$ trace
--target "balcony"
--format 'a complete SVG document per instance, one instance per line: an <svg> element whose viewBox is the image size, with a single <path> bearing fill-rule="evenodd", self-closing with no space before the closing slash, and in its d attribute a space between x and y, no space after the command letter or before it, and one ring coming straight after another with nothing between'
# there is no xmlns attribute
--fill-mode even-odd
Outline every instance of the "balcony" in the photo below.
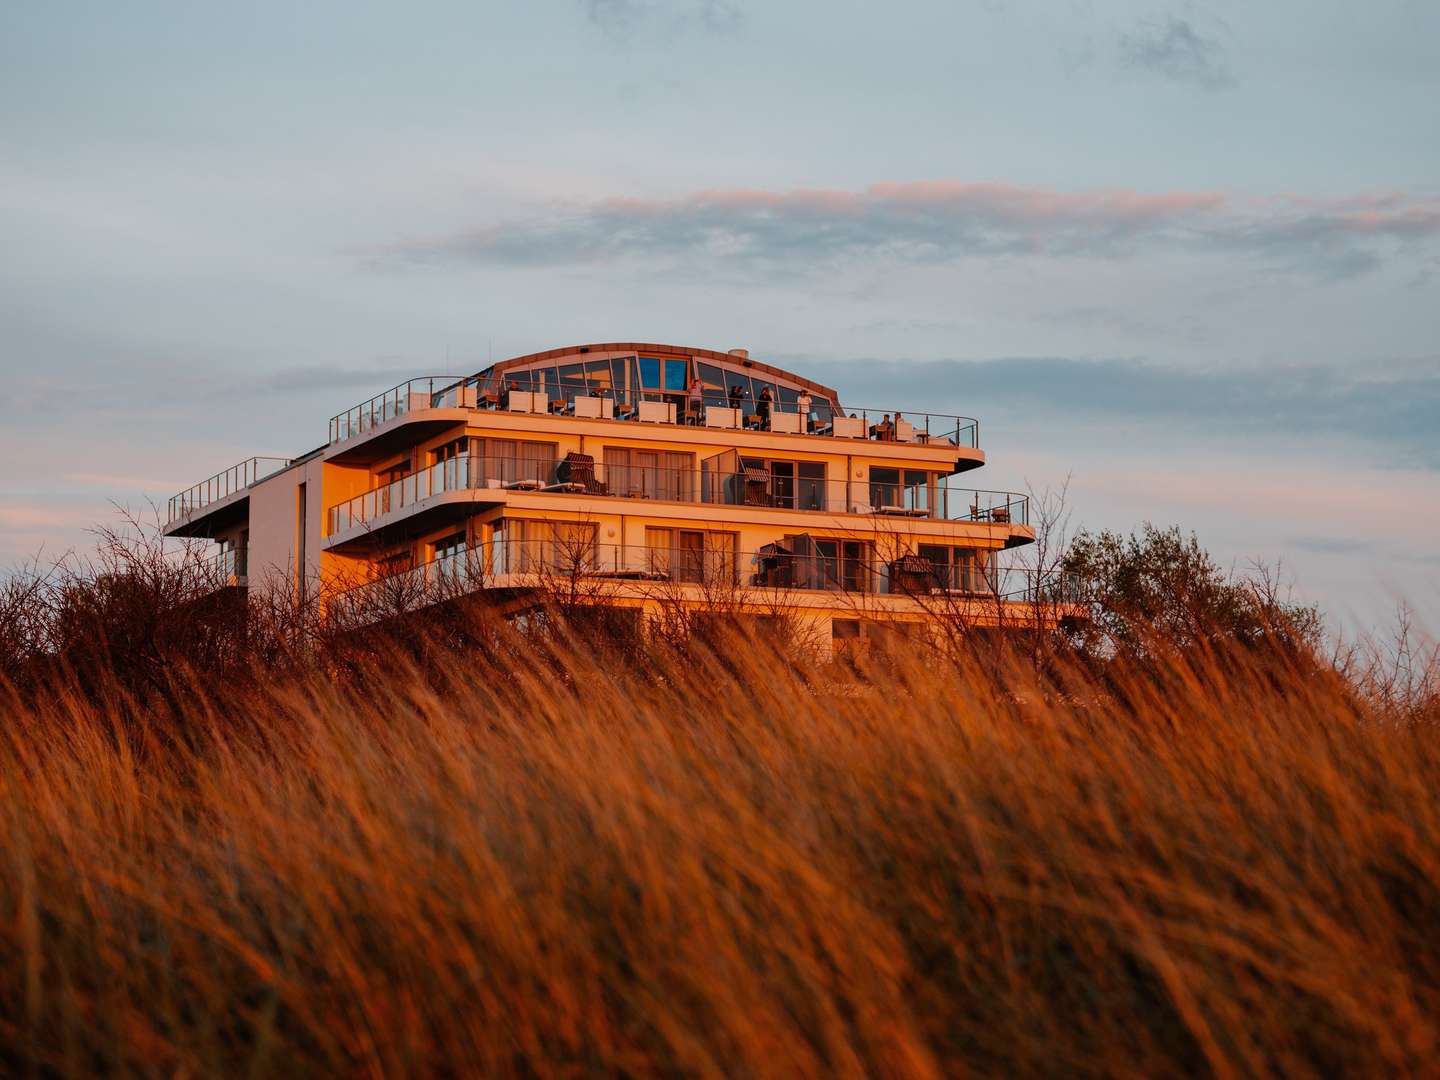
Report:
<svg viewBox="0 0 1440 1080"><path fill-rule="evenodd" d="M889 598L888 610L920 609L930 611L991 605L1050 605L1079 608L1091 602L1091 589L1074 575L1015 567L998 567L991 561L966 560L940 566L912 551L885 558L870 546L847 547L847 542L801 537L753 551L737 551L725 545L707 548L600 544L571 541L498 539L490 543L462 548L398 574L366 582L343 592L331 602L331 613L352 618L375 618L483 590L539 590L590 602L620 596L720 601L728 599L761 603L780 595L802 600L805 594L848 594L856 604L868 597Z"/></svg>
<svg viewBox="0 0 1440 1080"><path fill-rule="evenodd" d="M247 576L247 552L245 548L227 547L202 561L201 572L205 580L217 587L246 584Z"/></svg>
<svg viewBox="0 0 1440 1080"><path fill-rule="evenodd" d="M794 401L778 401L768 404L707 391L697 400L684 393L626 389L597 384L565 382L545 386L527 379L511 379L504 388L476 378L429 376L407 381L329 420L329 443L333 445L370 432L393 419L434 409L459 408L644 424L676 425L834 438L978 449L978 421L972 418L910 410L863 408L832 412L829 401L816 398L803 416Z"/></svg>
<svg viewBox="0 0 1440 1080"><path fill-rule="evenodd" d="M165 532L174 535L184 535L182 527L201 515L201 511L234 501L234 497L247 490L260 480L282 470L291 464L291 459L255 456L247 459L169 498Z"/></svg>
<svg viewBox="0 0 1440 1080"><path fill-rule="evenodd" d="M332 418L329 423L329 445L370 432L380 425L398 417L434 408L453 407L474 402L473 394L468 395L463 391L467 380L458 376L423 376L402 383Z"/></svg>
<svg viewBox="0 0 1440 1080"><path fill-rule="evenodd" d="M721 467L740 463L737 453L727 452L684 469L636 464L606 464L575 454L563 460L503 458L462 454L373 489L326 509L326 533L331 537L362 526L379 524L389 517L444 493L477 490L493 492L501 502L505 492L531 492L556 496L655 501L868 516L895 520L926 519L1028 527L1029 498L1019 493L960 488L937 476L925 483L903 484L904 470L887 470L895 480L838 480L782 474L771 469Z"/></svg>

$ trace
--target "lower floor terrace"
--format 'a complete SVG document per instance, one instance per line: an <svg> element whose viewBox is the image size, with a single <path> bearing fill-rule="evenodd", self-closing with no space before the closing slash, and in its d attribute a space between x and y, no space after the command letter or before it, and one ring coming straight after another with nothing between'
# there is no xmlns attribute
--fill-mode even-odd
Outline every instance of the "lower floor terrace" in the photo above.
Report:
<svg viewBox="0 0 1440 1080"><path fill-rule="evenodd" d="M1024 494L959 487L931 470L868 466L862 480L829 476L824 462L788 461L749 457L730 451L699 462L687 454L607 448L602 460L575 452L558 459L549 445L536 443L532 457L461 450L433 464L398 477L326 509L325 531L330 543L342 542L430 504L468 492L471 499L503 501L507 492L535 492L555 496L577 495L603 499L660 502L979 523L1024 527L1029 525L1029 500Z"/></svg>
<svg viewBox="0 0 1440 1080"><path fill-rule="evenodd" d="M677 602L762 611L780 606L825 611L831 614L924 617L956 615L991 625L1041 618L1050 622L1083 616L1088 598L1083 583L1071 575L997 564L994 552L925 543L887 557L868 541L792 536L752 551L740 551L726 534L653 529L645 545L598 544L585 526L552 527L546 537L505 537L471 545L460 540L435 547L435 558L417 565L387 564L379 576L341 589L329 603L332 615L363 622L479 591L512 594L522 592L581 602Z"/></svg>

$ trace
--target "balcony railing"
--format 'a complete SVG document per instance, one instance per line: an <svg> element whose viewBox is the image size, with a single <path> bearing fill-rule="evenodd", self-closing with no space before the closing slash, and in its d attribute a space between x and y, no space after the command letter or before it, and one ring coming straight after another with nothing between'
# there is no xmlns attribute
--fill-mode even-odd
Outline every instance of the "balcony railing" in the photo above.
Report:
<svg viewBox="0 0 1440 1080"><path fill-rule="evenodd" d="M288 466L291 459L276 457L262 457L257 456L245 460L197 484L174 496L169 500L167 523L173 523L203 508L207 505L243 490L264 478Z"/></svg>
<svg viewBox="0 0 1440 1080"><path fill-rule="evenodd" d="M247 549L230 547L223 549L203 560L201 564L202 572L206 578L224 585L232 580L244 579L247 574Z"/></svg>
<svg viewBox="0 0 1440 1080"><path fill-rule="evenodd" d="M329 424L329 442L333 444L371 430L382 423L411 412L442 406L446 402L445 394L450 393L449 404L456 404L457 389L466 381L459 376L422 376L402 383L332 418Z"/></svg>
<svg viewBox="0 0 1440 1080"><path fill-rule="evenodd" d="M763 469L720 470L703 461L696 467L674 468L636 464L574 463L570 460L526 459L460 454L359 495L327 509L327 536L373 522L439 494L467 489L524 490L556 494L797 510L835 514L865 514L897 519L913 518L1028 525L1028 497L1017 493L953 487L942 479L908 485L895 480L839 480L782 474Z"/></svg>
<svg viewBox="0 0 1440 1080"><path fill-rule="evenodd" d="M711 389L694 399L687 392L621 388L575 381L542 384L524 373L501 384L492 379L428 376L407 381L331 419L328 438L332 444L366 432L394 418L430 408L460 407L645 423L682 424L725 429L739 429L972 448L978 447L978 420L946 414L870 407L833 410L828 400L816 397L802 416L796 401L758 402L746 396L735 399Z"/></svg>
<svg viewBox="0 0 1440 1080"><path fill-rule="evenodd" d="M992 560L967 559L935 564L913 551L887 558L868 544L857 551L848 541L802 537L790 547L778 542L756 551L738 551L724 544L715 544L711 533L704 547L597 544L567 540L499 538L488 543L451 550L446 555L403 572L352 587L332 601L332 610L349 615L402 610L487 588L548 587L562 594L579 588L577 595L603 599L595 584L630 582L643 591L671 586L696 586L713 598L730 590L837 593L911 597L924 606L976 603L1083 605L1093 598L1088 584L1074 575L1022 567L997 567Z"/></svg>

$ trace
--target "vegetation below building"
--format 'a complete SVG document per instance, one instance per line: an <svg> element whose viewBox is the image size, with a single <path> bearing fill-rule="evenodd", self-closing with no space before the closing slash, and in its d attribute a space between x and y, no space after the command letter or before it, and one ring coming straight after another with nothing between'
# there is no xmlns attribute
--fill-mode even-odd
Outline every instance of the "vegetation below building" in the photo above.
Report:
<svg viewBox="0 0 1440 1080"><path fill-rule="evenodd" d="M9 1073L370 1074L796 1074L1426 1072L1440 1040L1440 712L1435 663L1405 636L1386 650L1323 648L1310 617L1258 583L1221 576L1201 551L1154 536L1080 539L1072 561L1106 582L1108 602L1081 631L983 638L962 633L823 663L775 623L763 631L716 619L639 640L582 606L552 607L517 627L464 603L337 636L297 615L194 594L183 569L141 546L111 545L90 571L14 578L5 596L0 753L0 1064Z"/></svg>

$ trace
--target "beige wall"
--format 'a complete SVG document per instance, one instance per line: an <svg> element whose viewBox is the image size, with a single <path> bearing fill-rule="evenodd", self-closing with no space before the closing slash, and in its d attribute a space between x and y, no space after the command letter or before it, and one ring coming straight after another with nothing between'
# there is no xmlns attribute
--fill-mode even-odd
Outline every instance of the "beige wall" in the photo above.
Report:
<svg viewBox="0 0 1440 1080"><path fill-rule="evenodd" d="M306 564L304 574L308 588L314 588L322 569L323 517L323 461L315 458L296 465L261 481L251 489L250 512L249 584L252 590L273 592L290 591L296 587L302 532ZM300 520L300 489L302 482L306 487L304 522Z"/></svg>

